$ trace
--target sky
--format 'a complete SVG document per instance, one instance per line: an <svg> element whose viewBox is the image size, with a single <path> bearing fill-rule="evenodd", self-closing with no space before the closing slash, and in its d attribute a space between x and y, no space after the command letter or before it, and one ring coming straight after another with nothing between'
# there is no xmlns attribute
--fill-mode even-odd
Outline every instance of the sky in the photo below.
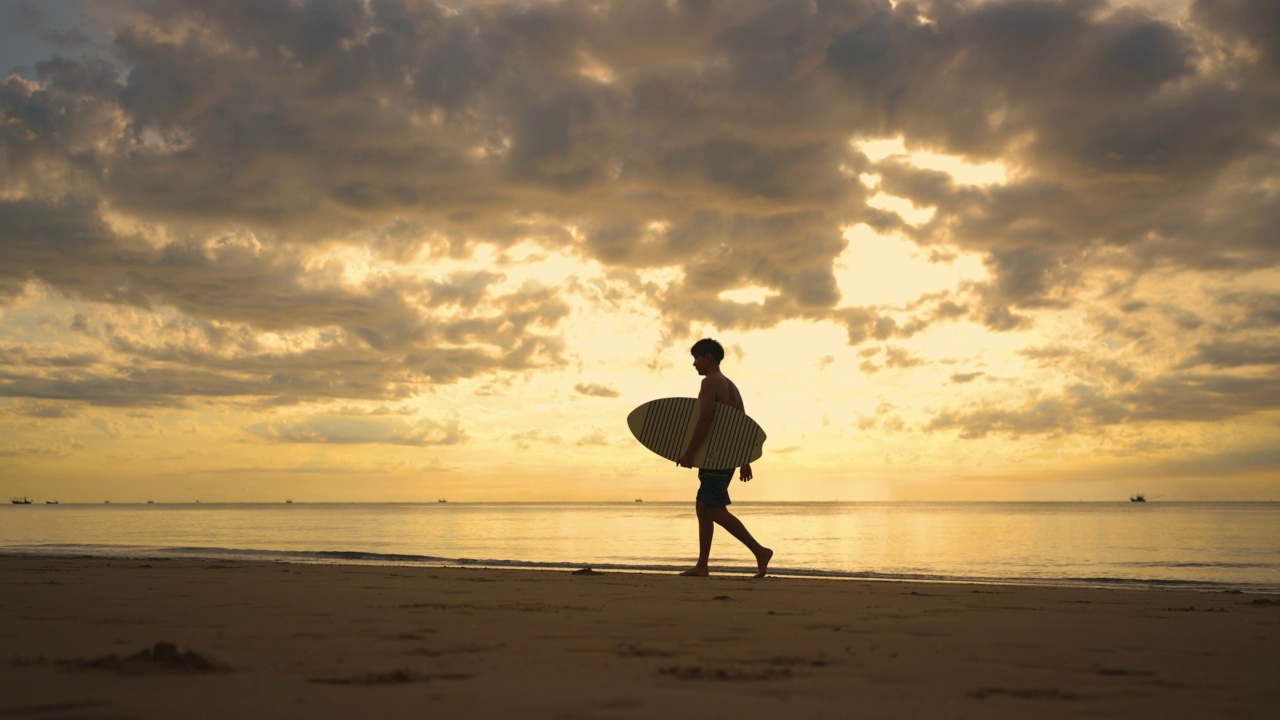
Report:
<svg viewBox="0 0 1280 720"><path fill-rule="evenodd" d="M736 501L1017 500L1264 500L1280 498L1280 10L1274 0L986 0L418 2L414 0L0 1L0 493L69 502L693 500L695 477L641 448L624 424L629 411L649 399L698 393L688 347L705 336L725 345L724 369L769 437L750 486L734 485Z"/></svg>

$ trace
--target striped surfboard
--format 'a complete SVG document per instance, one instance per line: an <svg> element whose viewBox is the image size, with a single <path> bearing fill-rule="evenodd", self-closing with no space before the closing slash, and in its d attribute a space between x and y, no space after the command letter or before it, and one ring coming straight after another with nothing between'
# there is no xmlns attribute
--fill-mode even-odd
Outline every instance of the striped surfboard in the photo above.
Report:
<svg viewBox="0 0 1280 720"><path fill-rule="evenodd" d="M737 409L721 403L716 403L708 437L695 452L693 466L705 469L726 469L740 467L761 457L766 434L755 421ZM627 418L629 428L640 443L653 452L671 461L676 461L692 435L696 418L697 400L688 396L651 400L632 411Z"/></svg>

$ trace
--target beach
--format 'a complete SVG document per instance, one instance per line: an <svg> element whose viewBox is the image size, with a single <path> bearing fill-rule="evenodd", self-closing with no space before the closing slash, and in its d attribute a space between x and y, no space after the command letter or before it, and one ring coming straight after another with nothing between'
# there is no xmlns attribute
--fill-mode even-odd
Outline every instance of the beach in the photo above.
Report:
<svg viewBox="0 0 1280 720"><path fill-rule="evenodd" d="M662 574L108 558L0 555L0 662L0 716L81 718L454 717L1009 717L1275 717L1280 708L1273 656L1280 637L1280 598L1269 594L778 578L685 578Z"/></svg>

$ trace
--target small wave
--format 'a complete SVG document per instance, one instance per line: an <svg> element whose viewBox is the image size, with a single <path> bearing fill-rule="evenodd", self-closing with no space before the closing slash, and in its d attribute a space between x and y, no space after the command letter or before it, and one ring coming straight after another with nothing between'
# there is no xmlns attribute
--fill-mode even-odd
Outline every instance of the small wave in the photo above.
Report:
<svg viewBox="0 0 1280 720"><path fill-rule="evenodd" d="M329 551L325 550L307 551L275 550L202 546L157 547L149 546L70 544L45 544L7 547L0 551L12 554L54 555L58 556L81 555L100 557L198 559L222 559L248 561L309 562L336 564L434 564L451 563L450 559L436 556L355 551Z"/></svg>
<svg viewBox="0 0 1280 720"><path fill-rule="evenodd" d="M598 570L640 573L674 573L686 569L688 564L545 561L495 558L450 558L428 555L339 550L277 550L191 546L165 547L77 544L42 544L1 547L0 553L13 555L76 556L140 559L217 559L252 562L274 562L304 564L491 568L496 569L570 570L588 567ZM994 576L836 570L779 566L770 568L770 575L796 578L1002 585L1056 586L1129 589L1174 589L1204 591L1280 592L1280 583L1240 583L1178 579L1099 576ZM754 566L716 566L716 573L723 575L751 575L757 570ZM1215 566L1248 567L1270 567L1256 564L1216 564ZM1188 563L1179 566L1188 567L1196 565Z"/></svg>
<svg viewBox="0 0 1280 720"><path fill-rule="evenodd" d="M1111 564L1118 567L1152 568L1189 569L1195 568L1216 569L1268 569L1275 570L1280 569L1280 565L1274 563L1246 562L1198 561L1146 561L1144 562L1116 562Z"/></svg>

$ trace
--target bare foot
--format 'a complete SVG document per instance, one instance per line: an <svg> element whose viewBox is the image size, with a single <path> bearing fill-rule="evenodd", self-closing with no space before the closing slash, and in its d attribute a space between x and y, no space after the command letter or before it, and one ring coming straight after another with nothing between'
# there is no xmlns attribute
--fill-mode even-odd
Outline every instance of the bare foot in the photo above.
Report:
<svg viewBox="0 0 1280 720"><path fill-rule="evenodd" d="M756 557L758 565L758 572L752 577L757 578L762 578L766 576L769 563L775 553L772 549L764 548L762 553L758 554Z"/></svg>
<svg viewBox="0 0 1280 720"><path fill-rule="evenodd" d="M709 576L709 570L704 566L696 566L679 574L682 576L705 577Z"/></svg>

